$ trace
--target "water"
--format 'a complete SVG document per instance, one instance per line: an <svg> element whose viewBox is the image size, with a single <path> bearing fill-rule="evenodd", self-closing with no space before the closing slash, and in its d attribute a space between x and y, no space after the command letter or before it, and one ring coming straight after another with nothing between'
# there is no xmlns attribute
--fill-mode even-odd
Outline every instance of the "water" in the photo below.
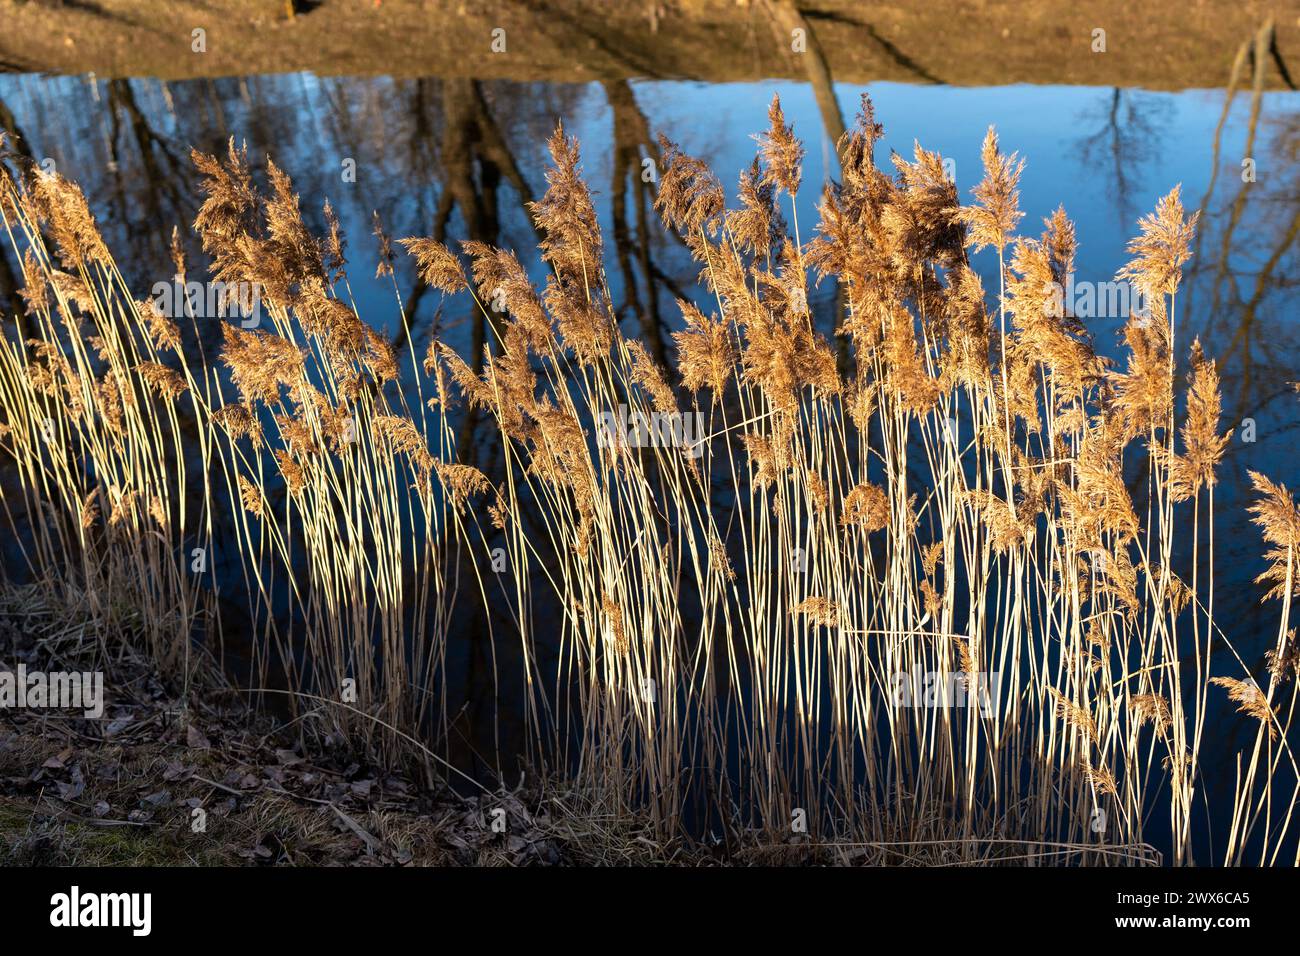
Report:
<svg viewBox="0 0 1300 956"><path fill-rule="evenodd" d="M335 205L349 240L349 284L363 318L394 333L401 325L392 277L374 278L379 246L370 232L375 211L389 236L443 234L450 240L473 236L515 250L536 278L543 277L525 204L545 190L546 140L558 120L582 142L585 175L597 194L612 289L627 332L663 342L677 325L676 295L704 300L688 253L658 222L641 187L655 134L661 132L713 166L734 198L736 177L750 162L774 92L808 151L796 216L802 239L813 236L820 186L837 175L833 145L811 86L788 81L722 84L650 81L581 84L330 78L293 74L176 82L0 75L0 119L20 133L32 157L82 184L124 274L140 296L172 273L168 249L172 225L180 225L193 264L202 261L186 228L197 210L197 180L187 148L218 153L230 137L246 145L256 169L271 158L291 175L312 227L323 233L322 200ZM1014 86L974 88L878 83L834 87L840 113L851 126L861 92L870 92L885 130L876 161L886 167L892 150L910 158L914 141L951 159L962 199L982 174L978 151L987 126L996 125L1004 151L1017 151L1028 161L1021 183L1022 233L1037 236L1042 219L1063 202L1078 231L1077 281L1108 281L1126 260L1125 245L1158 198L1180 182L1187 207L1205 206L1178 311L1179 360L1195 336L1222 365L1225 426L1235 425L1216 494L1218 566L1216 616L1243 657L1257 669L1276 636L1277 605L1260 606L1261 539L1244 512L1250 498L1247 468L1299 485L1295 430L1300 423L1300 398L1288 383L1300 380L1300 322L1295 305L1300 201L1300 93L1263 93L1254 125L1248 94L1227 105L1222 89L1163 92L1113 88ZM410 259L397 262L396 290L412 316L413 337L422 345L438 309L445 337L465 355L470 339L469 303L420 291ZM1232 754L1254 737L1255 723L1220 705L1205 752L1210 801L1232 794ZM1088 321L1100 351L1117 357L1120 316ZM17 265L6 247L0 273L0 306L15 302ZM833 292L824 286L813 297L821 325L830 325ZM477 663L468 638L460 653L469 701ZM975 258L987 288L996 289L996 259L988 251ZM1189 581L1190 554L1181 554L1174 569Z"/></svg>

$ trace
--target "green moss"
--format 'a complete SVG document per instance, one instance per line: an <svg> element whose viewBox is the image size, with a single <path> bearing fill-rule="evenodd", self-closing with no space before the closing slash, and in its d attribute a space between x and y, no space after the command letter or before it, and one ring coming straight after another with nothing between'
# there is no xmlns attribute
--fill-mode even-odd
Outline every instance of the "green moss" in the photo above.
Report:
<svg viewBox="0 0 1300 956"><path fill-rule="evenodd" d="M18 801L0 798L0 855L6 863L102 866L143 866L230 865L239 863L227 847L205 834L196 834L161 825L97 824L75 819L62 820L40 812L33 814L33 806Z"/></svg>

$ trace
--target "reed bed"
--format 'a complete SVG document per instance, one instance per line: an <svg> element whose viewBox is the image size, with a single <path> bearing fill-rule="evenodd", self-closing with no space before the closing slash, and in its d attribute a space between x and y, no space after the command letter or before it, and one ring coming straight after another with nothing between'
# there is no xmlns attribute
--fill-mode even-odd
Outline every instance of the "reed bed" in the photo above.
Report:
<svg viewBox="0 0 1300 956"><path fill-rule="evenodd" d="M484 352L464 357L436 337L418 352L409 334L398 349L357 314L336 219L323 237L306 229L288 176L269 163L269 189L258 190L243 151L193 156L206 181L196 223L214 282L257 284L267 322L255 329L224 321L220 354L205 354L196 314L166 315L128 290L76 185L36 169L0 176L0 215L25 272L27 310L0 352L0 451L16 465L20 492L3 503L26 557L96 603L108 642L116 612L138 615L156 659L182 673L193 647L222 631L214 571L243 581L260 672L281 667L309 726L389 762L415 762L442 780L463 775L444 758L448 636L458 602L481 602L518 650L531 761L568 778L606 814L643 820L658 836L756 844L819 843L923 862L1296 864L1297 767L1291 745L1299 652L1291 622L1300 540L1300 510L1284 485L1252 473L1278 627L1267 673L1252 674L1214 614L1215 473L1226 446L1215 363L1178 332L1177 293L1196 225L1174 190L1141 222L1122 273L1151 306L1126 321L1123 362L1108 361L1054 293L1072 272L1077 237L1062 207L1037 239L1018 233L1020 160L986 137L982 180L965 206L937 154L919 148L887 174L872 159L881 131L868 98L839 147L843 181L826 188L811 232L796 217L803 151L775 100L753 166L742 175L734 209L710 168L665 139L655 207L691 250L705 297L681 304L675 371L622 331L606 279L601 231L574 140L555 130L546 195L533 207L548 275L539 289L512 252L469 241L457 252L425 237L399 240L429 285L478 311L486 332ZM1212 829L1203 764L1207 714L1230 701L1251 721L1222 828ZM465 420L488 422L502 444L489 475L466 458ZM815 329L808 297L819 282L838 288L840 320L830 341ZM700 425L626 441L602 427L612 416ZM999 288L986 290L971 261L996 256ZM1192 552L1190 581L1172 572L1175 546ZM380 230L380 272L391 274L395 246ZM1144 487L1136 500L1124 478L1139 465Z"/></svg>

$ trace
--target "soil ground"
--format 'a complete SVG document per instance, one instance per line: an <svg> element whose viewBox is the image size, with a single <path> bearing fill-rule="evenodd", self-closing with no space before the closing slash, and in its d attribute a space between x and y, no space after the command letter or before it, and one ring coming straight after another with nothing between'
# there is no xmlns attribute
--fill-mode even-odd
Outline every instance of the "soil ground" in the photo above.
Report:
<svg viewBox="0 0 1300 956"><path fill-rule="evenodd" d="M172 685L126 643L96 638L82 615L36 586L0 590L0 670L104 672L103 716L91 720L74 710L0 708L0 865L532 865L669 862L676 851L611 823L570 793L533 786L466 797L400 773L384 772L343 748L296 734L294 720L254 714L209 668L197 667L187 689ZM491 824L497 810L505 810L505 832L494 832Z"/></svg>
<svg viewBox="0 0 1300 956"><path fill-rule="evenodd" d="M934 0L867 4L847 0L635 0L534 0L528 3L468 0L0 0L0 69L176 78L309 71L330 75L379 74L573 82L632 77L682 77L714 82L805 76L822 56L833 80L860 83L881 80L978 85L1018 83L1077 84L1171 89L1224 86L1236 51L1270 18L1277 28L1273 58L1284 66L1267 71L1266 88L1286 88L1300 75L1300 0L1189 0L1061 2L1057 0ZM807 54L795 53L792 24L801 22ZM1093 51L1098 30L1105 30L1105 52ZM201 53L193 36L204 30Z"/></svg>

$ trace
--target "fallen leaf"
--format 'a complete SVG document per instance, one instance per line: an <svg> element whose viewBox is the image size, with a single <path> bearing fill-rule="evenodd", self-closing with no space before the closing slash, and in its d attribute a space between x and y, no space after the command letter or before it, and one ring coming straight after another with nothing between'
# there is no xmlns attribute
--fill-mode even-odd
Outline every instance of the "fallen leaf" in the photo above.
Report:
<svg viewBox="0 0 1300 956"><path fill-rule="evenodd" d="M62 799L66 801L71 801L77 799L85 791L85 783L80 767L74 766L71 771L71 782L66 784L62 783L57 784Z"/></svg>

